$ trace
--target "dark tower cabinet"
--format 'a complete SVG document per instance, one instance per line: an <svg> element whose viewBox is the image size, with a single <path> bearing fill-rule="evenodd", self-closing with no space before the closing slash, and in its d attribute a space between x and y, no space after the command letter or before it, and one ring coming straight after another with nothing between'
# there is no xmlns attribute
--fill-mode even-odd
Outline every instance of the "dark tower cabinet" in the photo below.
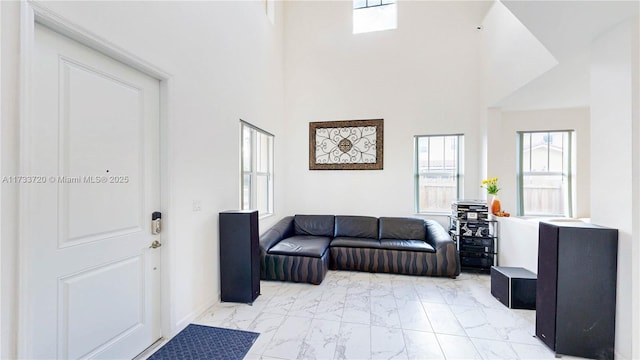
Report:
<svg viewBox="0 0 640 360"><path fill-rule="evenodd" d="M221 291L221 300L227 302L252 303L260 293L260 271L259 248L258 211L227 211L219 213L220 261Z"/></svg>
<svg viewBox="0 0 640 360"><path fill-rule="evenodd" d="M617 230L584 223L549 223L541 222L539 228L539 241L536 310L536 336L559 355L568 355L599 359L612 359L614 355L618 234Z"/></svg>

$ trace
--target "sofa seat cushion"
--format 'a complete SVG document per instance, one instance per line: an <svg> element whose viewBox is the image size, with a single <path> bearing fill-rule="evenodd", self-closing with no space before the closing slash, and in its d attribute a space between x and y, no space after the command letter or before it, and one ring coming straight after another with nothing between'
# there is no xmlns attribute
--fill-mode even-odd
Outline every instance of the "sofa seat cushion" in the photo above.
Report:
<svg viewBox="0 0 640 360"><path fill-rule="evenodd" d="M291 237L282 240L268 250L269 254L287 255L306 256L319 258L323 256L329 246L331 240L329 237L305 235L299 235Z"/></svg>
<svg viewBox="0 0 640 360"><path fill-rule="evenodd" d="M430 252L435 253L436 251L431 245L421 240L411 240L389 239L381 239L380 242L381 248L385 249L394 250L412 251L423 252Z"/></svg>
<svg viewBox="0 0 640 360"><path fill-rule="evenodd" d="M376 239L351 237L336 237L333 241L332 239L330 246L333 247L345 247L366 248L381 248L380 241Z"/></svg>

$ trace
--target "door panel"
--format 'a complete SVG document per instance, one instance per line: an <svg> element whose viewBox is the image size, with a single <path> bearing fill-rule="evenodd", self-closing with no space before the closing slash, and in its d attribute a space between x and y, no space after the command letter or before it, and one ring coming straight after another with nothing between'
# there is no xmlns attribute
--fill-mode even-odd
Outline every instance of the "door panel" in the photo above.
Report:
<svg viewBox="0 0 640 360"><path fill-rule="evenodd" d="M26 208L25 226L26 246L26 326L27 346L23 358L132 358L160 338L160 249L150 249L150 244L161 237L150 233L151 212L159 210L159 81L40 25L36 25L33 74L33 114L28 133L27 156L30 174L45 177L45 183L27 184L24 201Z"/></svg>
<svg viewBox="0 0 640 360"><path fill-rule="evenodd" d="M119 234L141 231L143 218L142 198L143 172L141 167L144 143L141 138L144 123L143 90L95 71L63 60L61 75L61 138L60 147L61 172L70 182L58 184L61 190L60 213L63 246L72 243L79 243L112 237ZM95 212L85 211L90 206L100 210ZM89 93L84 89L93 89ZM97 187L103 191L96 192Z"/></svg>
<svg viewBox="0 0 640 360"><path fill-rule="evenodd" d="M60 293L62 297L58 310L61 319L60 340L59 346L63 349L62 357L75 359L89 356L104 345L108 345L130 332L143 325L144 293L144 283L141 276L143 268L143 259L139 257L134 257L72 275L59 280ZM109 311L113 308L113 303L118 303L118 312Z"/></svg>

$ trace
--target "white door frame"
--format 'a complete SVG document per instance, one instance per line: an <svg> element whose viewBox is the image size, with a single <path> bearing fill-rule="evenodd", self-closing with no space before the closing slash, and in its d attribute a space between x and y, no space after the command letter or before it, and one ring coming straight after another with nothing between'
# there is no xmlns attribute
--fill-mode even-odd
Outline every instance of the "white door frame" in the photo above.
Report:
<svg viewBox="0 0 640 360"><path fill-rule="evenodd" d="M5 320L2 319L2 313L5 305L2 304L3 293L5 292L4 286L0 286L0 332L2 332L1 327L2 329ZM2 66L2 47L0 43L0 84L2 84L1 68ZM0 3L0 40L2 33L2 6ZM2 347L5 340L0 340L0 357L4 355ZM0 235L2 232L2 211L0 205ZM0 88L0 114L2 114L2 100L1 102L2 94L1 85ZM2 158L2 137L0 131L0 159ZM0 241L0 259L3 259L1 248L2 248L2 241ZM0 190L0 204L2 204L2 196ZM4 285L2 279L0 279L0 285ZM0 160L0 164L3 162ZM0 120L2 116L0 116Z"/></svg>
<svg viewBox="0 0 640 360"><path fill-rule="evenodd" d="M84 45L119 61L160 81L160 137L159 141L160 161L160 210L163 214L163 220L161 264L161 331L163 337L173 334L175 321L171 305L172 292L171 269L173 250L173 229L170 212L173 207L172 175L173 161L170 138L172 75L129 52L62 17L48 9L42 3L27 1L21 3L20 50L20 109L19 118L20 142L19 175L36 175L30 173L29 154L30 131L32 122L33 90L35 84L31 78L31 71L34 61L34 36L36 23L43 25ZM28 322L30 314L27 307L29 295L27 280L30 259L27 255L30 241L25 234L28 224L26 220L28 199L30 195L29 187L19 187L18 279L18 358L30 358Z"/></svg>

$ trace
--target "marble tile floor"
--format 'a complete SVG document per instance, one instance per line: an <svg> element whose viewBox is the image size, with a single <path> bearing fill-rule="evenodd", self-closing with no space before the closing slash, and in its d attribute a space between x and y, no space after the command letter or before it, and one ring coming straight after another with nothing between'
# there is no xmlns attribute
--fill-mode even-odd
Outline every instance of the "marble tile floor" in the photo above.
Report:
<svg viewBox="0 0 640 360"><path fill-rule="evenodd" d="M269 281L261 281L261 294L252 305L232 303L215 304L193 323L259 332L260 336L247 355L247 359L555 359L554 354L535 337L535 310L510 310L490 295L490 279L488 275L463 273L456 279L340 271L330 271L321 285L316 285Z"/></svg>

